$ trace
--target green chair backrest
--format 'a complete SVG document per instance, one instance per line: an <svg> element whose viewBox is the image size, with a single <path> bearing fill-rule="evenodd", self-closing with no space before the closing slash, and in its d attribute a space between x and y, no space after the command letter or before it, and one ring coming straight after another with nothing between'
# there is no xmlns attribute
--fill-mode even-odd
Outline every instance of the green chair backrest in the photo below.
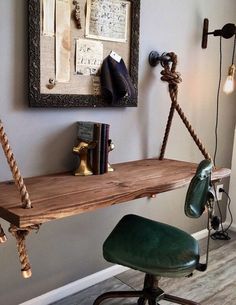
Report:
<svg viewBox="0 0 236 305"><path fill-rule="evenodd" d="M185 204L185 212L186 216L193 218L197 218L201 216L205 209L205 206L207 202L208 198L208 192L210 187L211 179L211 174L213 165L210 160L205 159L207 160L200 161L202 162L199 164L195 174L191 181L186 195Z"/></svg>

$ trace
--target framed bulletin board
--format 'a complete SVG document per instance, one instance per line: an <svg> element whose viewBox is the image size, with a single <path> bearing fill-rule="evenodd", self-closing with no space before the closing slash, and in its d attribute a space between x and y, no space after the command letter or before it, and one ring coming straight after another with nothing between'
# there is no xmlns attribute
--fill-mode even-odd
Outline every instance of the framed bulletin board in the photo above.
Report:
<svg viewBox="0 0 236 305"><path fill-rule="evenodd" d="M28 0L29 18L29 102L31 107L114 107L137 106L138 86L139 35L140 5L140 0ZM111 52L123 60L130 76L135 92L132 96L127 95L112 103L101 95L100 74L101 66L105 58L109 57Z"/></svg>

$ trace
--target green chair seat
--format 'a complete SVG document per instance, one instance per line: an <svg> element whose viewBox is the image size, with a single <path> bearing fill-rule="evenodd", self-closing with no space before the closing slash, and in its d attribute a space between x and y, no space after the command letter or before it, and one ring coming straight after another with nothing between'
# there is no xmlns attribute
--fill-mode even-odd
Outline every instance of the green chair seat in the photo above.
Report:
<svg viewBox="0 0 236 305"><path fill-rule="evenodd" d="M170 277L176 277L189 275L196 267L199 261L199 248L198 243L192 236L181 230L172 226L158 222L135 215L126 215L119 222L106 240L103 246L103 254L105 259L110 262L126 266L152 275Z"/></svg>
<svg viewBox="0 0 236 305"><path fill-rule="evenodd" d="M127 215L121 219L114 229L103 244L103 255L106 260L113 263L122 265L144 272L145 276L144 285L142 291L112 291L102 294L94 301L93 305L99 305L104 301L108 299L119 298L129 298L138 297L137 304L142 305L156 305L162 300L173 303L187 305L199 305L201 304L184 298L166 294L163 290L159 288L159 277L180 277L190 275L194 270L203 271L207 270L207 261L203 264L199 263L200 257L198 242L189 234L175 227L135 215ZM207 206L208 212L213 208L213 198L210 190L211 180L211 174L213 165L210 160L205 159L198 166L195 174L190 183L186 197L185 204L185 215L192 218L197 218L201 216ZM209 248L207 246L207 258ZM207 233L210 234L210 229Z"/></svg>

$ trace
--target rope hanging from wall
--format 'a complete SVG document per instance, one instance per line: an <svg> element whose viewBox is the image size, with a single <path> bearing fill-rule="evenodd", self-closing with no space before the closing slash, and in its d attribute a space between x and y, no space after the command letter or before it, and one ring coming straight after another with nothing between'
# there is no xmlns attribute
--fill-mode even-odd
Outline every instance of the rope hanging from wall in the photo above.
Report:
<svg viewBox="0 0 236 305"><path fill-rule="evenodd" d="M22 177L13 153L11 148L1 120L0 121L0 141L4 152L11 171L13 178L18 190L19 190L22 204L23 209L24 208L31 208L31 203L28 191L27 190Z"/></svg>
<svg viewBox="0 0 236 305"><path fill-rule="evenodd" d="M187 118L177 101L178 97L178 84L182 82L180 75L180 73L176 72L177 62L177 55L172 52L165 54L165 58L169 59L162 62L163 69L164 68L161 72L161 80L168 82L169 86L168 87L171 100L171 105L168 118L160 154L159 158L161 161L164 157L168 140L171 127L175 110L176 110L188 131L201 152L206 159L212 160L211 156L207 151L203 144L200 140Z"/></svg>
<svg viewBox="0 0 236 305"><path fill-rule="evenodd" d="M22 177L12 150L9 143L7 135L6 135L2 121L0 119L0 141L8 163L16 186L20 194L22 204L22 208L26 209L30 209L32 207L30 198L23 179ZM23 278L29 278L32 274L28 256L25 241L27 236L31 230L39 230L39 225L29 227L19 228L11 224L9 231L16 239L18 252L21 265L21 270ZM6 236L0 224L0 243L6 242Z"/></svg>

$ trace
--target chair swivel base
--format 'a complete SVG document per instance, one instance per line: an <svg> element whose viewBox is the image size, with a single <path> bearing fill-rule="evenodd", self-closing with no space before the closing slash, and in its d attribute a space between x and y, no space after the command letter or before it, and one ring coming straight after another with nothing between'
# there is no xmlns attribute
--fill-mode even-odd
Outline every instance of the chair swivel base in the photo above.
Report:
<svg viewBox="0 0 236 305"><path fill-rule="evenodd" d="M178 304L187 305L200 305L200 304L190 300L185 299L175 296L167 294L165 294L163 290L158 287L158 283L159 279L155 276L147 274L146 274L144 283L144 287L142 291L118 291L108 292L101 295L94 301L93 305L100 305L103 301L107 299L120 298L135 298L135 297L139 298L137 304L138 305L158 305L159 300L164 300Z"/></svg>

